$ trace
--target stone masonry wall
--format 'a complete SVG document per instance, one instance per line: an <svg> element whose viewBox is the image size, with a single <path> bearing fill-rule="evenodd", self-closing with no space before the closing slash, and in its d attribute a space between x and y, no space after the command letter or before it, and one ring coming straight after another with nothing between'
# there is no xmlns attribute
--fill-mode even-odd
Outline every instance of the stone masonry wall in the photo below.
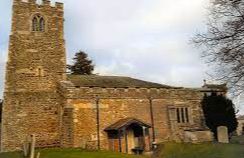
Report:
<svg viewBox="0 0 244 158"><path fill-rule="evenodd" d="M65 70L66 72L66 66L65 49L63 35L63 4L57 2L55 6L51 6L49 0L43 0L43 5L37 5L34 0L30 0L26 2L19 0L14 0L13 4L12 25L12 31L10 36L8 60L7 64L4 96L3 117L2 127L3 127L1 146L2 151L7 151L18 150L22 148L22 144L25 140L26 136L33 134L37 135L37 145L41 147L44 146L60 146L60 133L61 123L60 116L61 109L59 101L59 95L57 92L57 82L66 79ZM43 17L45 21L45 31L32 31L32 19L35 15L39 15Z"/></svg>
<svg viewBox="0 0 244 158"><path fill-rule="evenodd" d="M171 140L181 140L183 136L183 130L201 128L205 128L203 121L203 116L200 103L204 93L197 89L159 89L131 88L125 89L121 88L117 89L113 88L97 88L73 87L69 84L65 83L58 88L63 95L63 99L67 101L63 107L73 108L73 116L70 120L73 124L73 134L71 146L75 147L92 148L96 148L97 143L96 112L96 98L99 97L100 125L100 130L101 148L108 149L108 144L107 133L103 131L105 128L123 118L132 117L139 119L147 123L151 124L150 105L149 98L152 98L152 102L154 118L155 128L156 142L159 142ZM172 124L169 114L173 107L188 107L190 111L190 123L178 124L175 121L177 128L172 128ZM152 139L152 129L150 132ZM66 135L65 130L63 135Z"/></svg>
<svg viewBox="0 0 244 158"><path fill-rule="evenodd" d="M59 97L54 93L49 93L43 94L45 93L35 92L37 93L31 92L33 93L11 93L13 94L8 93L8 97L5 102L4 114L3 135L2 139L5 151L12 150L21 149L23 143L26 139L26 137L32 134L36 134L37 143L37 147L46 146L44 147L59 146L60 144L60 136L59 116L60 112L59 105L56 98Z"/></svg>

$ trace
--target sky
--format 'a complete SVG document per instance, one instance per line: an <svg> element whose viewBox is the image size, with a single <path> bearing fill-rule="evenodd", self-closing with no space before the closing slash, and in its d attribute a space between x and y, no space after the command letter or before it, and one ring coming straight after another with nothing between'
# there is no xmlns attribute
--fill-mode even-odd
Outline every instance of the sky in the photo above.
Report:
<svg viewBox="0 0 244 158"><path fill-rule="evenodd" d="M206 73L208 69L200 55L201 51L190 44L190 40L196 32L204 31L206 19L208 0L77 0L58 0L58 2L64 2L65 14L65 33L67 60L68 63L72 63L71 59L77 51L82 50L86 52L96 65L95 69L95 73L102 75L111 75L128 76L140 79L174 86L195 87L199 87L203 85L203 80L208 77ZM11 24L11 14L12 0L0 0L0 98L2 97L4 84L5 65L7 58L9 36Z"/></svg>

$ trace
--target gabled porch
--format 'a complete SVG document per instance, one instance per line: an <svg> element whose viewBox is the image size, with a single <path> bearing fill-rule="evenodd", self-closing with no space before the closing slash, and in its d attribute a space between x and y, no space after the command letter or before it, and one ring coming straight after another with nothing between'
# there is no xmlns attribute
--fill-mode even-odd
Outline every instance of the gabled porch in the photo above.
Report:
<svg viewBox="0 0 244 158"><path fill-rule="evenodd" d="M139 120L134 118L126 118L118 121L106 128L105 131L107 132L109 145L109 149L112 151L116 151L131 154L143 154L141 153L146 152L150 151L151 147L149 128L152 126Z"/></svg>

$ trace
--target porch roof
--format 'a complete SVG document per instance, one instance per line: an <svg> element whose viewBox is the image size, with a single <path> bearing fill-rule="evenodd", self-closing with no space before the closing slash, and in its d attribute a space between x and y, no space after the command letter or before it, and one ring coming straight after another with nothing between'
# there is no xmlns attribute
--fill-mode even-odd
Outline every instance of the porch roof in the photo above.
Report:
<svg viewBox="0 0 244 158"><path fill-rule="evenodd" d="M108 131L119 130L125 127L127 127L131 125L132 124L136 124L140 126L145 126L143 127L151 128L151 125L144 122L138 119L134 118L124 118L126 119L122 119L111 125L104 130L104 131Z"/></svg>

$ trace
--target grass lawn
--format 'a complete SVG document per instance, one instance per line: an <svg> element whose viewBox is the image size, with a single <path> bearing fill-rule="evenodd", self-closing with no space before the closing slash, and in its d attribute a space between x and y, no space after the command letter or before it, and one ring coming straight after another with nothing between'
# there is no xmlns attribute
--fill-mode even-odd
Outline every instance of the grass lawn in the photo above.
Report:
<svg viewBox="0 0 244 158"><path fill-rule="evenodd" d="M41 155L40 158L146 158L142 156L140 156L128 155L111 152L99 151L100 152L92 151L82 151L78 149L47 149L43 150L40 150ZM4 153L0 154L0 158L23 158L22 153L18 153L16 152L14 153Z"/></svg>
<svg viewBox="0 0 244 158"><path fill-rule="evenodd" d="M160 147L161 149L158 154L160 158L244 158L244 145L232 144L210 144L212 143L206 144L183 144L171 143L166 143Z"/></svg>
<svg viewBox="0 0 244 158"><path fill-rule="evenodd" d="M243 144L244 146L244 136L233 136L230 141L231 143L238 144Z"/></svg>
<svg viewBox="0 0 244 158"><path fill-rule="evenodd" d="M157 154L157 157L153 157L156 158L244 158L244 145L234 144L220 144L214 143L198 144L188 144L170 143L166 143L162 145L158 148L160 149ZM141 156L127 155L118 153L103 151L83 151L79 149L47 149L43 150L38 150L42 153L40 158L147 158L143 156ZM15 152L13 153L4 153L0 154L0 158L23 158L22 153Z"/></svg>

